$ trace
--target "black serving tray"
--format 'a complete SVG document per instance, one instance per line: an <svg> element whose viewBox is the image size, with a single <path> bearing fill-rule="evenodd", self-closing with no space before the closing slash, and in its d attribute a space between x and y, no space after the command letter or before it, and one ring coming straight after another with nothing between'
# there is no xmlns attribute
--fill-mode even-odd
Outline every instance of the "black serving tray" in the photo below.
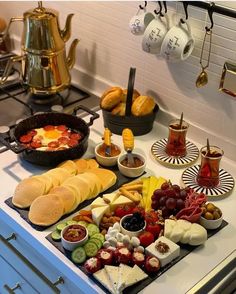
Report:
<svg viewBox="0 0 236 294"><path fill-rule="evenodd" d="M135 284L132 286L126 288L123 292L125 294L135 294L139 292L151 283L165 272L174 265L190 253L196 248L197 248L204 245L197 246L193 246L186 244L179 244L180 246L180 256L175 259L171 262L159 270L158 273L154 273L152 274L148 273L148 278ZM46 236L46 239L52 244L70 260L72 261L71 256L71 252L64 249L60 241L55 241L51 238L51 234L50 234ZM107 289L94 278L93 275L88 274L82 265L74 265L77 267L90 278L100 287L101 287L104 292L109 293L110 293ZM213 230L209 230L207 231L208 237L209 238L214 235L228 225L227 221L223 220L221 226L218 228Z"/></svg>
<svg viewBox="0 0 236 294"><path fill-rule="evenodd" d="M96 198L106 193L110 193L116 190L121 186L126 183L131 181L135 179L133 178L129 178L125 176L120 173L117 166L113 166L115 167L109 167L109 170L113 171L116 175L117 176L117 180L115 184L111 187L105 191L99 194ZM4 201L7 205L19 213L21 217L35 229L38 231L43 231L47 229L47 228L51 226L42 226L36 225L30 222L28 218L29 209L22 209L17 207L13 205L12 201L12 197L9 198ZM57 222L59 222L71 215L87 206L94 201L95 198L88 200L82 202L75 210L68 214L63 215L62 218ZM144 171L143 175L146 173Z"/></svg>

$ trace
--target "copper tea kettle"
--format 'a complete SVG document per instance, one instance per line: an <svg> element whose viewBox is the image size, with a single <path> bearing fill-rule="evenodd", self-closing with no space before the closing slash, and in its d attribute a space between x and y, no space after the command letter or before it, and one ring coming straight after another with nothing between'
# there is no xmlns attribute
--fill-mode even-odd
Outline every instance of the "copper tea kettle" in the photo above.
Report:
<svg viewBox="0 0 236 294"><path fill-rule="evenodd" d="M7 33L12 22L19 21L23 21L24 26L21 45L22 56L12 57L7 66L0 82L3 83L6 81L12 66L15 61L21 61L22 67L22 78L24 83L29 87L31 92L38 95L49 95L63 90L69 86L71 81L71 77L69 71L73 66L75 62L75 50L79 40L78 39L74 39L70 47L67 58L66 55L65 44L71 36L71 20L74 14L69 14L66 21L65 28L61 31L58 21L58 13L54 10L44 8L39 0L37 8L26 11L23 15L23 17L15 17L10 20L6 33Z"/></svg>

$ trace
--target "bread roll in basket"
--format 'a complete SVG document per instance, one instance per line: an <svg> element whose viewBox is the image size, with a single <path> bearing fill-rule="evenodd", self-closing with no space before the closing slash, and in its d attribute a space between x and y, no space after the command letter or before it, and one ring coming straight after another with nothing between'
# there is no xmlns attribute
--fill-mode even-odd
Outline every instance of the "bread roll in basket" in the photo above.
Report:
<svg viewBox="0 0 236 294"><path fill-rule="evenodd" d="M141 95L138 91L134 89L131 98L131 103L127 104L127 89L123 89L119 87L113 87L104 92L101 98L100 106L103 112L104 126L110 129L112 133L121 135L124 128L130 128L135 136L144 135L152 130L154 119L155 121L156 114L159 108L152 97L145 95ZM126 110L128 106L130 109Z"/></svg>

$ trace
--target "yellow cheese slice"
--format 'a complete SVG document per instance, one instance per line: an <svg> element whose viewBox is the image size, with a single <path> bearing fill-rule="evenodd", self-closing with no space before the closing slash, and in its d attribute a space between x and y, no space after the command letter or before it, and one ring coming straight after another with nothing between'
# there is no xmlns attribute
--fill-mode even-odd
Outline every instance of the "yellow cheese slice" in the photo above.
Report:
<svg viewBox="0 0 236 294"><path fill-rule="evenodd" d="M129 204L133 204L133 201L122 195L120 195L114 202L110 204L111 210L115 210L117 206L120 206Z"/></svg>
<svg viewBox="0 0 236 294"><path fill-rule="evenodd" d="M106 202L110 204L112 203L118 198L119 194L115 192L107 194L103 194L103 198Z"/></svg>
<svg viewBox="0 0 236 294"><path fill-rule="evenodd" d="M107 203L102 199L104 198L99 197L95 199L90 205L91 209L103 206L107 206Z"/></svg>

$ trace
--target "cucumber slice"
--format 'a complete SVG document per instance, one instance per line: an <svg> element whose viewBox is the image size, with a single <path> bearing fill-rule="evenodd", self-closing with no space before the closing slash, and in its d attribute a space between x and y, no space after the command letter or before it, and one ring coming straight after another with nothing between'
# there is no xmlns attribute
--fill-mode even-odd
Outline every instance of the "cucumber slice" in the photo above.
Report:
<svg viewBox="0 0 236 294"><path fill-rule="evenodd" d="M94 224L89 224L87 227L88 233L90 237L95 234L100 232L98 226Z"/></svg>
<svg viewBox="0 0 236 294"><path fill-rule="evenodd" d="M77 221L71 220L69 220L65 223L68 225L78 224L77 223Z"/></svg>
<svg viewBox="0 0 236 294"><path fill-rule="evenodd" d="M84 262L86 259L86 253L84 248L82 247L78 247L74 249L71 256L73 262L76 263L80 264Z"/></svg>
<svg viewBox="0 0 236 294"><path fill-rule="evenodd" d="M61 235L60 231L56 230L51 233L51 237L54 241L58 241L61 240Z"/></svg>
<svg viewBox="0 0 236 294"><path fill-rule="evenodd" d="M82 226L87 227L88 225L89 224L85 221L78 221L77 223Z"/></svg>
<svg viewBox="0 0 236 294"><path fill-rule="evenodd" d="M59 223L56 227L56 228L58 231L62 231L67 225L67 223Z"/></svg>
<svg viewBox="0 0 236 294"><path fill-rule="evenodd" d="M104 243L105 239L104 235L100 233L95 233L95 234L91 236L91 239L95 238L98 239L102 242L102 245Z"/></svg>
<svg viewBox="0 0 236 294"><path fill-rule="evenodd" d="M90 238L89 242L92 242L96 244L99 250L102 246L104 244L101 242L102 241L96 238Z"/></svg>
<svg viewBox="0 0 236 294"><path fill-rule="evenodd" d="M84 246L84 248L85 252L88 257L92 257L96 255L98 251L98 247L97 246L94 242L88 241Z"/></svg>

